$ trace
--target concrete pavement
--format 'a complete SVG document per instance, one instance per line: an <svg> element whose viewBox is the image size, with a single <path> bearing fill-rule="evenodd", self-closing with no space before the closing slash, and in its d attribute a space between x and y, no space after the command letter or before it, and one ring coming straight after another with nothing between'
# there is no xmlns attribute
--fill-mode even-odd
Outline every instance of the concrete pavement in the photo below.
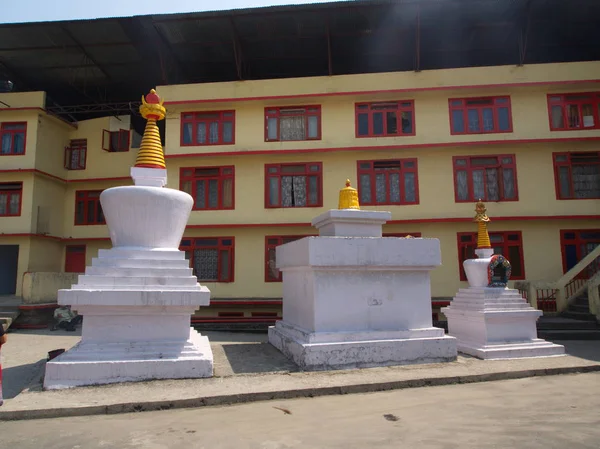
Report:
<svg viewBox="0 0 600 449"><path fill-rule="evenodd" d="M9 333L9 343L2 349L3 357L5 404L0 410L0 420L105 414L239 403L273 399L369 392L434 385L440 385L578 372L600 371L600 346L592 342L565 342L569 356L538 359L526 359L499 361L486 361L460 356L456 362L444 364L420 365L340 371L306 373L297 371L296 367L266 342L266 334L251 334L208 332L215 358L215 378L209 379L155 381L80 388L60 391L41 391L41 383L46 355L49 350L70 347L78 341L78 335L62 331L52 332L44 331L17 331Z"/></svg>
<svg viewBox="0 0 600 449"><path fill-rule="evenodd" d="M600 373L592 373L434 387L378 393L308 399L279 400L232 406L185 410L174 410L125 415L64 418L32 422L22 421L1 423L0 448L45 449L81 448L92 449L130 448L281 449L369 448L388 449L407 448L430 449L490 449L494 448L537 449L597 449L600 445L600 427L597 422L600 405Z"/></svg>

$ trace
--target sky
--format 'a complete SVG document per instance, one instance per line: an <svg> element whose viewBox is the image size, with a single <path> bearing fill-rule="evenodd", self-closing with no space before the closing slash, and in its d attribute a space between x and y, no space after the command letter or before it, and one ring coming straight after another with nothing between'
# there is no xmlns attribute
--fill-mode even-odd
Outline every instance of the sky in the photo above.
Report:
<svg viewBox="0 0 600 449"><path fill-rule="evenodd" d="M153 14L161 14L234 9L281 5L320 3L340 0L0 0L0 23L10 23L86 19Z"/></svg>

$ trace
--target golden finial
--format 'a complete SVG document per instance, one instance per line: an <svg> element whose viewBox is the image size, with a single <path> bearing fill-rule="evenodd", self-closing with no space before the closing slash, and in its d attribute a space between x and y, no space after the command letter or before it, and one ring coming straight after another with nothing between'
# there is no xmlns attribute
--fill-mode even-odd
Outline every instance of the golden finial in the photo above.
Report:
<svg viewBox="0 0 600 449"><path fill-rule="evenodd" d="M135 166L140 167L165 169L166 168L159 130L156 122L165 118L166 110L163 105L163 101L156 93L155 89L151 89L150 93L146 97L142 96L142 104L140 107L140 112L147 122L136 161Z"/></svg>
<svg viewBox="0 0 600 449"><path fill-rule="evenodd" d="M476 210L476 215L473 220L478 223L477 249L491 248L491 244L487 228L487 224L490 220L486 213L487 210L484 203L480 199L476 204L475 212Z"/></svg>
<svg viewBox="0 0 600 449"><path fill-rule="evenodd" d="M349 178L346 181L346 187L340 190L339 195L338 209L351 209L360 210L358 195L357 190L352 187Z"/></svg>

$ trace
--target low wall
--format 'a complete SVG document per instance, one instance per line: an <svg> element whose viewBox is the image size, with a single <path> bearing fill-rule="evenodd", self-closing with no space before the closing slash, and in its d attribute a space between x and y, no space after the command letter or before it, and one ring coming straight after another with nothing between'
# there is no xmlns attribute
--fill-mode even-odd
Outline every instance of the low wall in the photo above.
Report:
<svg viewBox="0 0 600 449"><path fill-rule="evenodd" d="M23 304L44 304L57 302L57 293L59 289L69 289L71 285L77 283L78 273L39 272L28 272L23 275L22 292Z"/></svg>

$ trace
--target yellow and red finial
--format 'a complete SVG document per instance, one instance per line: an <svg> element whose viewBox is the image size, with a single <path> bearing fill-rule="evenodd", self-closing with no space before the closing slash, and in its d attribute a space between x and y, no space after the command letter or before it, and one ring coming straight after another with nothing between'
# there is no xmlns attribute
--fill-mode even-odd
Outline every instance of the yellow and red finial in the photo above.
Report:
<svg viewBox="0 0 600 449"><path fill-rule="evenodd" d="M478 223L477 249L482 249L491 248L491 244L487 228L487 223L491 221L486 214L486 208L484 203L480 199L476 204L476 215L473 221Z"/></svg>
<svg viewBox="0 0 600 449"><path fill-rule="evenodd" d="M356 188L351 187L350 179L347 179L345 183L346 187L340 190L339 195L338 209L351 209L360 210L358 195Z"/></svg>
<svg viewBox="0 0 600 449"><path fill-rule="evenodd" d="M147 121L146 127L144 132L135 165L137 167L165 169L166 168L159 130L156 122L165 118L166 110L163 105L163 102L153 88L146 97L142 96L142 104L140 107L140 113Z"/></svg>

